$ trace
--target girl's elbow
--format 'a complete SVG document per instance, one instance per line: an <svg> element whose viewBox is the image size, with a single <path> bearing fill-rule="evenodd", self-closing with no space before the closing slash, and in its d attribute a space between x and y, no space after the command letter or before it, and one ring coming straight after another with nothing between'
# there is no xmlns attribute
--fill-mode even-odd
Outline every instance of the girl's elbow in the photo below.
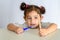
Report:
<svg viewBox="0 0 60 40"><path fill-rule="evenodd" d="M10 23L7 25L7 29L10 29L11 28L13 24L11 23Z"/></svg>

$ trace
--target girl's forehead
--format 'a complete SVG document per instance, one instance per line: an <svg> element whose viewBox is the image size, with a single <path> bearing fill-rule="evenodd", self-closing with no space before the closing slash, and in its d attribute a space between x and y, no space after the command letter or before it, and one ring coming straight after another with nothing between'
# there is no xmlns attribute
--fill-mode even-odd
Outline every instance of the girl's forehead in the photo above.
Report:
<svg viewBox="0 0 60 40"><path fill-rule="evenodd" d="M36 16L34 15L38 16L39 15L36 11L32 11L28 13L25 15L33 16L31 15Z"/></svg>

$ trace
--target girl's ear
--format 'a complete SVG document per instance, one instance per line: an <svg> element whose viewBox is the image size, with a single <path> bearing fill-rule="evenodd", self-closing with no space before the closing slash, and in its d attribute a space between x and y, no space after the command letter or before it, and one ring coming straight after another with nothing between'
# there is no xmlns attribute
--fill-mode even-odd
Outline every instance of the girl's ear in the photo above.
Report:
<svg viewBox="0 0 60 40"><path fill-rule="evenodd" d="M41 20L45 17L41 16Z"/></svg>

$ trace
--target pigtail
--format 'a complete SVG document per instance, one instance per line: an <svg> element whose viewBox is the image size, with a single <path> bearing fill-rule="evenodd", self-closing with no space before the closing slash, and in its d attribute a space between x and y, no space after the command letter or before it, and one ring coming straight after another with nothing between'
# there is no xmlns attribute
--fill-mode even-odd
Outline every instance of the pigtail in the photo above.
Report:
<svg viewBox="0 0 60 40"><path fill-rule="evenodd" d="M30 6L26 4L27 3L22 2L20 8L22 10L24 10Z"/></svg>
<svg viewBox="0 0 60 40"><path fill-rule="evenodd" d="M21 4L20 9L23 10L27 9L26 8L26 4L24 2L22 3Z"/></svg>
<svg viewBox="0 0 60 40"><path fill-rule="evenodd" d="M41 13L44 14L45 14L45 9L42 5L40 8Z"/></svg>

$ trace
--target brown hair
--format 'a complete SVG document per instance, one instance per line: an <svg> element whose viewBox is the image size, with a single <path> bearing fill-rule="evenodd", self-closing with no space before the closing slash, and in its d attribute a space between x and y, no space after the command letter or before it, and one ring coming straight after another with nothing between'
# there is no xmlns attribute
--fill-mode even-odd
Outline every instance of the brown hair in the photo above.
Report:
<svg viewBox="0 0 60 40"><path fill-rule="evenodd" d="M23 10L24 10L24 16L26 16L26 14L32 11L36 11L39 15L44 14L45 14L45 8L43 6L39 7L35 5L27 5L23 2L24 3L21 3L20 9Z"/></svg>

